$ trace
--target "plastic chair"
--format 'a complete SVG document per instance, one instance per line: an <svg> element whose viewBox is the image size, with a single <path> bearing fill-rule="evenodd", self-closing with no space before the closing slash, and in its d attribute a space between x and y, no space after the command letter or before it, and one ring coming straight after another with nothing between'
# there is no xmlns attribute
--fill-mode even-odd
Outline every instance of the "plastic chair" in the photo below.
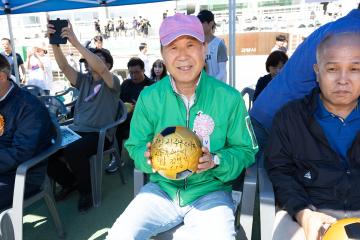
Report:
<svg viewBox="0 0 360 240"><path fill-rule="evenodd" d="M272 184L268 176L266 171L263 167L259 167L258 171L259 179L259 190L260 212L260 227L261 237L263 240L272 239L273 223L274 225L275 219L276 210L275 203L275 198Z"/></svg>
<svg viewBox="0 0 360 240"><path fill-rule="evenodd" d="M40 95L39 100L44 103L50 113L51 113L57 118L58 122L60 122L64 121L66 117L68 112L63 102L56 97L54 96L41 96Z"/></svg>
<svg viewBox="0 0 360 240"><path fill-rule="evenodd" d="M61 135L59 127L55 120L53 121L56 128L57 137L54 144L47 149L36 156L18 166L16 173L14 191L12 207L0 213L0 239L8 239L23 240L23 209L26 207L43 198L45 201L53 220L60 238L64 238L65 234L55 203L50 182L48 176L46 175L40 191L28 198L24 199L25 186L25 182L27 171L34 166L46 160L47 158L58 150L61 142Z"/></svg>
<svg viewBox="0 0 360 240"><path fill-rule="evenodd" d="M78 89L73 87L69 87L64 91L56 93L55 92L55 97L62 101L66 107L67 111L68 112L66 117L69 118L73 118L74 111L74 107L76 102L79 95L79 91Z"/></svg>
<svg viewBox="0 0 360 240"><path fill-rule="evenodd" d="M273 224L275 220L275 199L272 184L270 180L264 167L264 156L262 155L257 163L259 191L260 213L260 232L262 240L272 239L272 234ZM253 98L255 90L250 87L245 87L241 92L244 97L247 93L249 97L248 108L249 111L251 109L253 102Z"/></svg>
<svg viewBox="0 0 360 240"><path fill-rule="evenodd" d="M55 93L55 97L59 98L61 101L63 97L64 102L63 100L63 102L66 107L70 107L74 105L79 95L79 90L73 87L69 87L64 91Z"/></svg>
<svg viewBox="0 0 360 240"><path fill-rule="evenodd" d="M233 190L232 193L233 200L237 206L236 215L235 228L237 232L237 239L251 239L252 234L253 216L256 189L257 175L257 166L258 165L254 164L246 170L244 179L242 189ZM141 188L147 181L147 176L142 172L134 168L134 197L137 195ZM159 240L167 240L171 239L174 232L183 225L179 225L165 232L159 234L152 239Z"/></svg>
<svg viewBox="0 0 360 240"><path fill-rule="evenodd" d="M248 112L251 108L253 104L253 99L255 91L256 90L250 87L245 87L241 92L241 93L243 97L244 98L247 94L248 96L248 100L246 105L248 110Z"/></svg>
<svg viewBox="0 0 360 240"><path fill-rule="evenodd" d="M28 91L33 95L38 97L48 95L48 93L46 91L39 87L35 85L24 85L22 88Z"/></svg>
<svg viewBox="0 0 360 240"><path fill-rule="evenodd" d="M259 191L260 211L260 232L262 240L272 239L272 234L273 224L275 220L275 199L272 184L270 180L264 167L264 156L262 155L257 163ZM241 92L243 97L248 93L248 110L250 110L252 106L253 102L253 98L255 90L250 87L245 87Z"/></svg>
<svg viewBox="0 0 360 240"><path fill-rule="evenodd" d="M237 232L237 239L251 239L252 234L253 216L256 189L258 168L257 163L254 163L253 165L246 169L243 180L243 184L239 186L233 187L232 196L235 203L237 207L236 214L235 228ZM141 187L145 184L147 180L147 176L142 172L134 168L134 197L140 191ZM172 239L172 234L182 225L179 225L165 232L161 233L154 237L154 239L159 240L165 240ZM249 87L245 87L241 92L243 98L247 93L249 99L248 106L248 110L252 107L253 97L255 90ZM239 179L242 179L240 175Z"/></svg>
<svg viewBox="0 0 360 240"><path fill-rule="evenodd" d="M69 87L64 91L55 93L55 96L63 102L67 108L69 113L71 112L71 110L74 106L79 95L79 91L77 88L73 87ZM69 116L72 117L74 116Z"/></svg>
<svg viewBox="0 0 360 240"><path fill-rule="evenodd" d="M90 157L90 171L91 177L92 193L93 203L94 207L98 207L101 205L101 201L103 165L103 160L104 156L112 154L115 158L119 165L121 166L121 159L118 147L118 143L115 135L117 126L125 121L127 117L127 109L123 102L119 100L119 106L116 121L100 129L99 133L99 137L97 150L97 154ZM110 149L104 150L105 138L107 133L111 134L112 142ZM120 166L119 172L121 179L122 183L125 184L125 179L121 167Z"/></svg>

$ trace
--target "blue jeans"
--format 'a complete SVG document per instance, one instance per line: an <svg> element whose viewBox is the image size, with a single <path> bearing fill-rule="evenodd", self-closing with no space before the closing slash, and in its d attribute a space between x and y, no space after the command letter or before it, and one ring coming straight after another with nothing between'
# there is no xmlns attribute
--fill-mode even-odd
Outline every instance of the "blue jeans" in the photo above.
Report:
<svg viewBox="0 0 360 240"><path fill-rule="evenodd" d="M187 206L181 207L174 201L155 183L149 183L142 187L140 192L116 221L108 233L107 240L144 240L173 228L178 225L183 223L184 225L177 229L173 236L173 239L182 239L186 240L195 239L219 239L226 240L235 239L234 216L234 206L230 192L218 191L210 193L198 199Z"/></svg>

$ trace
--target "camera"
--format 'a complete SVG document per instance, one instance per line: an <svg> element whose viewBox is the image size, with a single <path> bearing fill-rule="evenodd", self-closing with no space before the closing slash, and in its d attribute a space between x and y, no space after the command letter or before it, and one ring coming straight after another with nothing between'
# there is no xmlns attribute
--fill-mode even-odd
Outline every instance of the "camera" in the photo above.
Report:
<svg viewBox="0 0 360 240"><path fill-rule="evenodd" d="M57 18L56 20L49 20L49 24L51 24L53 25L56 32L52 34L50 34L49 43L52 44L65 44L67 43L67 39L66 37L64 38L61 37L61 32L63 28L68 26L68 21Z"/></svg>

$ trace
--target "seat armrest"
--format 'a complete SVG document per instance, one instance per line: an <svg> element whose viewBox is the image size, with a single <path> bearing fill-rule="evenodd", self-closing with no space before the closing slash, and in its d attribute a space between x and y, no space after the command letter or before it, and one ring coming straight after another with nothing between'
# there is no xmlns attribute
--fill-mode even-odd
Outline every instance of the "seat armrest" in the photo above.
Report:
<svg viewBox="0 0 360 240"><path fill-rule="evenodd" d="M105 132L109 129L110 129L122 123L126 120L127 116L127 111L126 107L122 101L119 101L119 108L120 112L117 114L121 114L121 116L118 116L116 121L113 122L107 125L100 129L100 133L101 131Z"/></svg>
<svg viewBox="0 0 360 240"><path fill-rule="evenodd" d="M140 191L140 190L145 183L145 177L143 172L136 169L134 169L134 198Z"/></svg>
<svg viewBox="0 0 360 240"><path fill-rule="evenodd" d="M119 107L117 116L117 120L103 127L99 130L93 130L99 132L98 146L97 149L97 157L98 159L102 159L102 157L104 149L105 139L107 131L116 127L125 121L127 117L127 110L123 102L121 101L119 101ZM114 130L114 134L115 136L115 132Z"/></svg>
<svg viewBox="0 0 360 240"><path fill-rule="evenodd" d="M257 163L254 163L254 164L246 169L244 180L242 196L241 204L240 219L240 223L243 228L248 239L251 239L253 220L253 215L255 199L256 192L257 176Z"/></svg>
<svg viewBox="0 0 360 240"><path fill-rule="evenodd" d="M55 96L61 96L65 95L71 91L74 90L70 87L66 89L66 90L58 92L55 93Z"/></svg>
<svg viewBox="0 0 360 240"><path fill-rule="evenodd" d="M265 169L263 168L259 168L259 193L260 201L267 204L273 205L275 210L275 201L272 183L271 182L269 178Z"/></svg>
<svg viewBox="0 0 360 240"><path fill-rule="evenodd" d="M17 220L22 221L20 222L13 222L14 226L19 226L19 224L22 224L23 207L24 203L24 196L25 188L26 174L29 169L34 166L44 161L51 155L55 153L59 149L61 142L62 138L58 123L57 124L56 119L52 119L54 125L56 129L56 139L54 143L47 149L25 162L21 164L17 167L15 180L13 197L12 210L11 214L13 221Z"/></svg>
<svg viewBox="0 0 360 240"><path fill-rule="evenodd" d="M26 174L27 170L43 161L58 150L60 146L60 144L53 144L52 146L45 151L38 155L23 163L18 166L16 172L16 176L24 174Z"/></svg>
<svg viewBox="0 0 360 240"><path fill-rule="evenodd" d="M269 236L269 240L270 239L272 238L272 234L273 226L275 219L275 200L272 183L271 182L269 178L265 169L264 168L260 168L258 169L259 173L259 190L260 212L261 235L262 236Z"/></svg>
<svg viewBox="0 0 360 240"><path fill-rule="evenodd" d="M72 118L70 119L68 119L60 123L61 126L65 126L73 123L74 121L74 119Z"/></svg>

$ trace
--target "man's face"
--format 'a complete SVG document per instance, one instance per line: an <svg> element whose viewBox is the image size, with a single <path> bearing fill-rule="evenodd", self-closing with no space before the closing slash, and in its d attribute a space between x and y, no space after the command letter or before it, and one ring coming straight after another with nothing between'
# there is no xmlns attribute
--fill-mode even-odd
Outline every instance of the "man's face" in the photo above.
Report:
<svg viewBox="0 0 360 240"><path fill-rule="evenodd" d="M140 69L142 68L138 65L134 66L130 66L128 69L131 80L136 83L142 82L145 78L144 73L144 69Z"/></svg>
<svg viewBox="0 0 360 240"><path fill-rule="evenodd" d="M283 47L284 45L284 41L276 41L276 45L279 47Z"/></svg>
<svg viewBox="0 0 360 240"><path fill-rule="evenodd" d="M277 66L269 66L269 73L271 74L272 78L276 76L280 71L282 68L284 64L281 62L279 62Z"/></svg>
<svg viewBox="0 0 360 240"><path fill-rule="evenodd" d="M4 72L0 71L0 84L6 81L8 81L7 74Z"/></svg>
<svg viewBox="0 0 360 240"><path fill-rule="evenodd" d="M103 43L103 42L98 40L96 41L95 42L95 47L98 49L102 49Z"/></svg>
<svg viewBox="0 0 360 240"><path fill-rule="evenodd" d="M5 93L10 87L10 80L9 82L8 77L7 73L6 73L2 71L0 71L0 97L4 97L3 96L2 94L6 94Z"/></svg>
<svg viewBox="0 0 360 240"><path fill-rule="evenodd" d="M315 70L321 91L321 97L325 106L338 107L348 107L354 104L356 104L360 95L360 47L359 38L344 42L343 41L339 41L334 44L328 44L319 54L318 59L319 57L318 64L313 65Z"/></svg>
<svg viewBox="0 0 360 240"><path fill-rule="evenodd" d="M211 23L205 21L205 22L202 23L203 28L205 36L206 35L211 34L212 32L213 25L213 21L209 22Z"/></svg>
<svg viewBox="0 0 360 240"><path fill-rule="evenodd" d="M35 53L39 56L44 56L45 55L45 51L41 48L35 47L34 52L37 52Z"/></svg>
<svg viewBox="0 0 360 240"><path fill-rule="evenodd" d="M105 64L108 68L108 69L110 68L110 64L107 63L105 59L101 53L96 53L95 55L99 57ZM86 70L92 72L92 68L91 67L87 62L86 60L85 62L85 66Z"/></svg>
<svg viewBox="0 0 360 240"><path fill-rule="evenodd" d="M171 75L175 82L184 83L195 83L198 79L200 73L204 66L205 60L205 53L206 49L205 45L196 39L192 37L188 36L182 36L162 48L162 56L168 71Z"/></svg>
<svg viewBox="0 0 360 240"><path fill-rule="evenodd" d="M2 40L1 42L2 48L4 51L9 52L11 51L11 45L8 40Z"/></svg>

